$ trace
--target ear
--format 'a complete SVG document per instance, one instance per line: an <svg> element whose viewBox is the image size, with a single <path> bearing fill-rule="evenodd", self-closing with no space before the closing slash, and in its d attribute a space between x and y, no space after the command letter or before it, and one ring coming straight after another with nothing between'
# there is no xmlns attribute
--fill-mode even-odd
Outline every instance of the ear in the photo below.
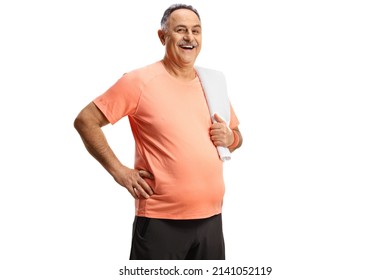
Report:
<svg viewBox="0 0 390 280"><path fill-rule="evenodd" d="M165 34L161 29L159 30L158 31L158 36L163 46L164 44L165 46Z"/></svg>

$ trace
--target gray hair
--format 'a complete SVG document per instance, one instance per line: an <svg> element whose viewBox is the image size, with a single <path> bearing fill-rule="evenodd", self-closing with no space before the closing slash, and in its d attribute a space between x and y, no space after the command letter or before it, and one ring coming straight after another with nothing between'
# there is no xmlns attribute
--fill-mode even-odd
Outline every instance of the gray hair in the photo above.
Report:
<svg viewBox="0 0 390 280"><path fill-rule="evenodd" d="M182 4L174 4L172 5L166 9L161 20L161 28L163 31L167 31L167 22L169 17L172 13L173 12L179 9L187 9L195 13L199 19L200 21L200 17L198 12L195 8L190 5Z"/></svg>

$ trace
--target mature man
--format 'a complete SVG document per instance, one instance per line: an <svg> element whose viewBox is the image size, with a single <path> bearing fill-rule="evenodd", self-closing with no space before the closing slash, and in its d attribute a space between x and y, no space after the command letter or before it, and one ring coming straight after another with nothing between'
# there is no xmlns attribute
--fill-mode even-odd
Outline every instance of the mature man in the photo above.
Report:
<svg viewBox="0 0 390 280"><path fill-rule="evenodd" d="M96 98L81 111L75 120L74 124L90 154L95 157L112 176L117 183L126 188L135 199L135 216L130 259L225 259L225 254L221 215L224 187L222 164L215 146L228 147L231 152L241 146L242 137L238 127L239 121L230 105L230 128L220 116L214 115L216 122L212 123L202 86L194 66L202 44L202 27L198 12L191 6L176 3L166 10L161 21L161 28L158 32L158 36L166 51L162 60L125 74L104 93ZM102 128L109 123L113 124L124 117L128 117L136 145L134 169L124 166L112 150L105 137Z"/></svg>

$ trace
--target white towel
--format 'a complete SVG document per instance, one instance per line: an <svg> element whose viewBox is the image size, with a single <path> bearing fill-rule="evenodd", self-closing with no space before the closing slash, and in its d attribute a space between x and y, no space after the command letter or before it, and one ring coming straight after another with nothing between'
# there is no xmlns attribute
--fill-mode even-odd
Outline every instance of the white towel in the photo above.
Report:
<svg viewBox="0 0 390 280"><path fill-rule="evenodd" d="M202 87L206 98L210 113L213 123L215 123L214 114L218 114L226 123L229 127L230 121L230 103L227 92L227 88L225 76L222 72L197 66L196 67L197 74L201 82ZM222 161L231 160L231 154L228 148L220 146L218 145L217 150Z"/></svg>

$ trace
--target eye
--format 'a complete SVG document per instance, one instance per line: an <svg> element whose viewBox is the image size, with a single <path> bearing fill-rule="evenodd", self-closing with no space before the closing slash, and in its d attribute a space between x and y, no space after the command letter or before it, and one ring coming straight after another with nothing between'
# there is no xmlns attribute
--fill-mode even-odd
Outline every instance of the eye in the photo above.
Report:
<svg viewBox="0 0 390 280"><path fill-rule="evenodd" d="M193 34L197 35L201 33L201 30L197 28L198 29L193 29L192 32Z"/></svg>
<svg viewBox="0 0 390 280"><path fill-rule="evenodd" d="M176 32L181 33L185 33L186 31L186 29L184 28L178 28L176 31Z"/></svg>

